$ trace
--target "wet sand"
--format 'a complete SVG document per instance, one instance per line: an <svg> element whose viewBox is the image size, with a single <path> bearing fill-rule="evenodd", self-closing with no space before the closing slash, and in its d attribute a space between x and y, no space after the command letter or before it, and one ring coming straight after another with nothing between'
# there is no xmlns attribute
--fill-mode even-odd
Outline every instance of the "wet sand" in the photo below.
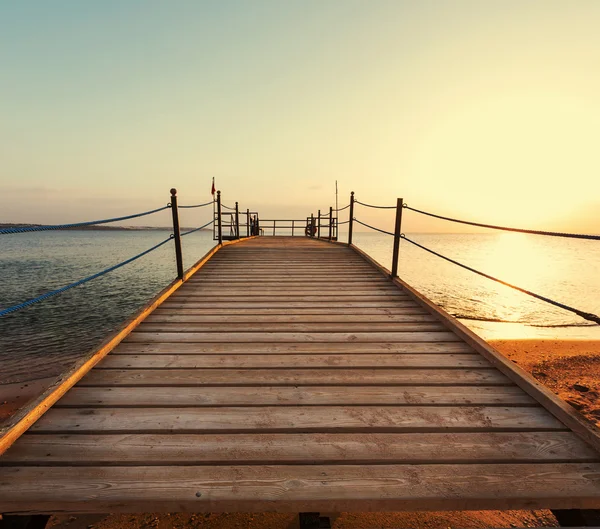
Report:
<svg viewBox="0 0 600 529"><path fill-rule="evenodd" d="M497 340L489 342L497 349L579 410L590 422L600 424L600 341L556 340ZM547 510L532 511L466 511L444 512L354 513L342 513L333 524L336 529L379 528L424 528L431 529L455 527L470 528L499 527L553 527L558 525L553 515ZM213 529L258 528L282 529L294 526L295 517L291 515L268 513L260 514L219 513L215 514L166 514L59 516L54 517L48 527L76 529L90 528L101 529L187 529L200 528ZM34 385L21 389L30 395L36 390Z"/></svg>
<svg viewBox="0 0 600 529"><path fill-rule="evenodd" d="M528 372L580 412L589 422L600 426L600 341L568 340L498 340L490 342L493 346L510 359Z"/></svg>

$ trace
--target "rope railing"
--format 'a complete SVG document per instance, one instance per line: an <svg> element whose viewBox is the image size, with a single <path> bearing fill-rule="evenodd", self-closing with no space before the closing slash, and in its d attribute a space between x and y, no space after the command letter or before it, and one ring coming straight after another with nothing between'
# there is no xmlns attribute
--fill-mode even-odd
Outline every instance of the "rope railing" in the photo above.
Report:
<svg viewBox="0 0 600 529"><path fill-rule="evenodd" d="M340 212L345 210L349 208L350 206L350 204L347 205L341 208L333 209L334 212Z"/></svg>
<svg viewBox="0 0 600 529"><path fill-rule="evenodd" d="M576 314L585 319L600 324L600 317L594 314L588 313L538 294L507 282L485 273L468 266L453 259L447 257L416 242L401 234L400 237L410 243L432 254L458 266L481 276L499 283L540 300L558 307Z"/></svg>
<svg viewBox="0 0 600 529"><path fill-rule="evenodd" d="M176 189L171 189L170 202L165 206L144 212L118 217L75 223L55 225L27 226L4 228L0 229L0 234L7 234L66 229L103 224L147 216L171 208L173 220L173 232L170 237L142 252L126 260L87 277L18 304L0 310L0 317L7 315L50 298L109 273L138 259L157 249L171 240L174 240L177 266L177 278L184 279L181 238L215 224L217 219L213 219L199 227L180 233L178 209L182 208L187 209L204 207L214 203L229 209L236 210L220 204L220 190L216 201L212 201L200 204L178 206ZM218 240L220 245L223 239L221 233L221 217L219 216L219 225ZM239 228L236 227L236 238L242 238L239 234ZM219 207L219 215L221 215L221 211Z"/></svg>
<svg viewBox="0 0 600 529"><path fill-rule="evenodd" d="M55 296L107 274L132 262L140 258L157 249L173 239L173 234L171 236L148 249L128 259L94 274L80 280L74 282L62 287L45 293L41 295L10 307L0 310L0 317L13 313L17 311Z"/></svg>
<svg viewBox="0 0 600 529"><path fill-rule="evenodd" d="M389 232L365 223L355 218L352 219L352 220L366 227L371 229L391 236L395 236L394 233Z"/></svg>
<svg viewBox="0 0 600 529"><path fill-rule="evenodd" d="M6 228L0 229L0 235L9 234L43 231L67 229L87 226L104 224L137 218L153 214L167 209L171 207L170 204L163 207L140 213L119 217L98 220L67 224L53 225L29 226Z"/></svg>
<svg viewBox="0 0 600 529"><path fill-rule="evenodd" d="M556 232L539 230L535 230L516 228L494 225L480 223L452 218L439 215L417 209L404 204L404 208L424 215L452 222L479 227L506 231L547 236L596 240L600 240L600 235L574 234L575 233Z"/></svg>
<svg viewBox="0 0 600 529"><path fill-rule="evenodd" d="M357 200L354 200L354 204L359 204L366 207L377 209L396 209L396 206L389 206L373 205L361 202Z"/></svg>
<svg viewBox="0 0 600 529"><path fill-rule="evenodd" d="M200 230L207 227L208 226L214 224L215 220L215 219L212 220L202 226L199 227L188 231L187 232L181 233L181 237L185 236Z"/></svg>
<svg viewBox="0 0 600 529"><path fill-rule="evenodd" d="M211 201L206 203L193 205L180 205L177 207L187 209L204 207L210 205L214 203L215 202L211 200Z"/></svg>
<svg viewBox="0 0 600 529"><path fill-rule="evenodd" d="M221 207L222 207L229 210L235 211L236 208L235 207L231 207L226 205L222 203L221 202Z"/></svg>

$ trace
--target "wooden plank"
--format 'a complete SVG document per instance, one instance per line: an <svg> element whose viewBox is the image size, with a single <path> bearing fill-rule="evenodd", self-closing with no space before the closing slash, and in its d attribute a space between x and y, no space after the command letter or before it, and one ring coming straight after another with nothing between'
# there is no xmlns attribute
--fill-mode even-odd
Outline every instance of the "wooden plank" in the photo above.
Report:
<svg viewBox="0 0 600 529"><path fill-rule="evenodd" d="M327 301L311 302L283 302L279 301L265 302L252 302L252 309L257 309L264 308L268 309L307 308L311 309L318 308L326 308L334 311L340 308L389 308L416 307L415 302L411 300L390 300L388 301L359 301L331 302ZM184 301L171 300L165 301L165 308L176 308L180 309L193 308L206 308L208 302L183 300ZM229 301L210 302L210 308L232 308L241 304L233 299Z"/></svg>
<svg viewBox="0 0 600 529"><path fill-rule="evenodd" d="M364 343L389 342L408 342L425 341L429 342L442 341L461 341L454 333L442 331L438 332L407 332L364 332L346 333L342 332L336 333L300 333L286 332L278 333L256 332L229 332L226 336L226 342L278 342L282 343L289 342L293 343L316 342L360 342ZM127 339L131 342L167 342L171 343L188 342L220 342L225 340L222 334L195 332L185 332L171 333L134 331Z"/></svg>
<svg viewBox="0 0 600 529"><path fill-rule="evenodd" d="M201 323L191 322L181 323L175 322L145 323L138 328L139 332L172 333L225 333L229 334L229 330L233 329L238 333L294 333L298 332L307 333L345 333L400 332L409 332L446 331L445 327L440 322L402 322L396 323L392 322L376 323L285 323L249 323L223 322L217 323Z"/></svg>
<svg viewBox="0 0 600 529"><path fill-rule="evenodd" d="M305 279L290 277L292 278L274 278L270 277L262 278L253 278L251 281L241 276L221 277L207 278L199 274L188 280L190 285L203 284L210 284L216 287L221 285L226 286L232 285L243 286L243 285L256 286L270 285L276 287L281 284L290 285L294 284L299 285L307 285L308 283ZM346 285L355 286L358 284L367 286L378 285L390 285L390 278L378 277L346 278L342 279L334 277L324 278L313 277L310 282L311 286L317 283L329 285Z"/></svg>
<svg viewBox="0 0 600 529"><path fill-rule="evenodd" d="M270 315L281 315L288 314L292 316L319 315L343 316L346 315L354 316L369 315L391 315L414 314L429 314L420 306L416 304L411 306L379 308L374 307L334 308L307 307L301 308L259 308L253 307L252 314L257 316ZM172 307L167 304L162 306L156 310L156 314L201 315L248 315L248 310L241 306L236 306L224 308L220 308L208 307L204 304L195 304L199 306L190 308Z"/></svg>
<svg viewBox="0 0 600 529"><path fill-rule="evenodd" d="M208 298L216 300L220 298L234 297L239 300L243 300L247 298L251 300L266 298L276 300L280 298L289 298L289 300L300 300L296 298L315 298L318 300L329 299L333 301L345 301L349 298L370 298L385 299L389 297L396 298L408 298L408 295L398 290L389 289L377 291L375 290L345 290L341 292L333 290L326 291L314 290L290 290L281 288L277 289L267 289L248 291L244 289L230 289L210 290L200 287L192 287L178 293L176 298Z"/></svg>
<svg viewBox="0 0 600 529"><path fill-rule="evenodd" d="M298 465L253 467L249 466L80 467L74 472L72 468L48 467L5 467L0 472L0 511L4 513L35 512L219 512L331 512L358 511L528 509L591 509L600 507L600 463L562 463L558 464L386 465Z"/></svg>
<svg viewBox="0 0 600 529"><path fill-rule="evenodd" d="M401 295L392 296L375 294L371 295L351 296L323 295L315 296L311 296L300 294L282 294L278 296L256 295L213 296L201 294L191 294L185 293L171 298L174 303L185 303L187 302L208 304L233 303L238 304L242 303L250 308L256 304L261 304L263 307L265 303L279 305L283 303L287 304L308 303L325 303L329 306L334 306L338 303L343 303L347 302L356 303L367 303L371 302L384 303L393 303L405 301L410 301L408 297Z"/></svg>
<svg viewBox="0 0 600 529"><path fill-rule="evenodd" d="M379 354L384 353L409 353L434 354L472 353L473 349L463 342L444 342L348 343L261 343L255 342L250 345L242 343L138 343L124 341L111 354L218 354L271 354L282 353L286 354L299 353L305 354L310 353Z"/></svg>
<svg viewBox="0 0 600 529"><path fill-rule="evenodd" d="M343 354L300 355L296 354L232 355L195 355L191 354L175 355L111 355L98 364L97 369L118 369L131 368L174 369L239 368L279 368L352 367L385 368L390 367L445 368L493 368L489 362L477 354L442 354L438 355L406 354L357 354L349 355Z"/></svg>
<svg viewBox="0 0 600 529"><path fill-rule="evenodd" d="M456 405L513 406L532 405L536 402L516 386L354 386L350 389L344 386L303 386L299 388L287 386L274 387L266 385L259 387L79 387L72 388L54 407L177 407L228 406L260 406L277 405L281 406L364 405Z"/></svg>
<svg viewBox="0 0 600 529"><path fill-rule="evenodd" d="M427 369L405 368L390 369L346 368L321 368L319 369L218 369L202 370L172 369L168 370L152 369L93 370L78 384L82 387L89 386L240 386L339 385L349 386L358 385L512 385L504 375L494 370L460 369Z"/></svg>
<svg viewBox="0 0 600 529"><path fill-rule="evenodd" d="M364 285L352 283L352 284L339 283L335 284L327 283L317 286L303 282L291 284L286 284L282 289L282 285L278 283L268 285L251 283L232 285L222 283L216 286L211 281L200 283L186 284L186 291L192 293L198 293L216 295L233 295L242 294L246 295L253 293L268 295L274 294L278 296L282 292L294 294L299 293L307 295L317 295L328 292L335 293L343 293L349 295L371 293L392 293L397 294L401 291L395 288L393 284L381 283ZM339 291L343 288L342 292Z"/></svg>
<svg viewBox="0 0 600 529"><path fill-rule="evenodd" d="M274 406L268 407L167 408L52 408L29 430L33 433L50 433L54 434L79 433L232 433L250 432L271 433L302 432L413 432L495 430L510 431L565 430L564 425L541 407L479 407L359 406L306 406L285 407Z"/></svg>
<svg viewBox="0 0 600 529"><path fill-rule="evenodd" d="M333 464L442 464L562 462L598 462L598 455L571 432L491 432L480 433L343 434L178 434L106 434L26 435L4 455L1 465L61 465L65 466L98 465L118 466L129 465L208 465Z"/></svg>
<svg viewBox="0 0 600 529"><path fill-rule="evenodd" d="M277 296L273 295L250 294L245 296L237 294L233 295L217 296L213 296L206 294L193 294L188 292L172 297L172 301L179 303L191 302L194 303L202 303L210 305L214 303L242 303L252 309L255 303L299 303L308 302L333 304L341 302L348 302L359 303L373 301L387 303L394 303L397 301L408 301L410 298L401 294L392 296L384 294L378 294L354 296L342 296L323 294L316 296L307 296L301 293L297 294L293 294L283 293Z"/></svg>
<svg viewBox="0 0 600 529"><path fill-rule="evenodd" d="M429 314L417 313L368 315L353 315L326 314L316 315L312 314L304 315L260 315L244 313L245 314L226 315L182 314L175 310L164 310L159 313L155 312L146 319L146 323L201 323L205 324L212 323L227 324L229 329L233 325L237 325L241 323L254 323L258 324L273 323L302 323L306 324L325 323L355 323L366 324L383 323L434 322L439 321Z"/></svg>

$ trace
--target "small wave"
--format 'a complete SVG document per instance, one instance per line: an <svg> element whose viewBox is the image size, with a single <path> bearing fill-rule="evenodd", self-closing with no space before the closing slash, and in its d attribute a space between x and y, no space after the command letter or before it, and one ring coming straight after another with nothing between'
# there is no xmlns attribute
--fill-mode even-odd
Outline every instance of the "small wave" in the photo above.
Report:
<svg viewBox="0 0 600 529"><path fill-rule="evenodd" d="M532 323L520 320L506 320L498 318L488 318L484 317L459 314L452 314L455 318L463 320L488 322L497 323L515 323L538 328L559 328L582 327L586 327L597 326L598 324L590 322L555 324Z"/></svg>
<svg viewBox="0 0 600 529"><path fill-rule="evenodd" d="M532 327L549 328L559 328L580 327L584 327L597 326L598 324L592 322L588 323L582 323L560 324L528 324Z"/></svg>
<svg viewBox="0 0 600 529"><path fill-rule="evenodd" d="M490 318L475 316L471 316L459 314L453 314L454 317L458 319L474 321L492 322L497 323L524 323L520 321L509 320L505 320L497 318Z"/></svg>

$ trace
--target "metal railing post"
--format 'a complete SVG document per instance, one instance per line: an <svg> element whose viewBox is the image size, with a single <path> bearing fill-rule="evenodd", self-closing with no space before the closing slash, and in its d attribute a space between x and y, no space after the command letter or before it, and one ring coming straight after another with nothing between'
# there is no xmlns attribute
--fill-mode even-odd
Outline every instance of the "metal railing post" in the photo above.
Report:
<svg viewBox="0 0 600 529"><path fill-rule="evenodd" d="M353 220L354 198L354 193L352 190L350 197L349 219L348 246L352 245L353 224Z"/></svg>
<svg viewBox="0 0 600 529"><path fill-rule="evenodd" d="M236 233L236 238L238 239L240 238L239 221L239 210L238 203L236 200L235 207L235 213Z"/></svg>
<svg viewBox="0 0 600 529"><path fill-rule="evenodd" d="M257 212L256 217L256 236L261 235L260 224L259 214Z"/></svg>
<svg viewBox="0 0 600 529"><path fill-rule="evenodd" d="M401 227L403 204L403 198L397 198L396 214L394 236L393 258L392 261L391 278L398 277L398 270L399 248L401 231Z"/></svg>
<svg viewBox="0 0 600 529"><path fill-rule="evenodd" d="M182 251L180 229L178 213L177 194L177 190L173 187L170 191L171 197L171 204L173 224L173 231L175 247L177 274L178 279L183 279L184 274L183 267Z"/></svg>
<svg viewBox="0 0 600 529"><path fill-rule="evenodd" d="M248 208L246 214L247 220L247 237L251 236L250 235L250 213Z"/></svg>
<svg viewBox="0 0 600 529"><path fill-rule="evenodd" d="M273 223L273 236L275 236L276 226L276 221L274 218Z"/></svg>
<svg viewBox="0 0 600 529"><path fill-rule="evenodd" d="M292 231L291 235L293 238L294 234L294 220L292 220Z"/></svg>
<svg viewBox="0 0 600 529"><path fill-rule="evenodd" d="M315 214L311 213L311 217L310 232L310 237L314 237L314 228L315 224L314 219L314 215Z"/></svg>
<svg viewBox="0 0 600 529"><path fill-rule="evenodd" d="M320 238L320 234L321 222L320 224L321 216L321 211L319 208L318 212L317 237L318 238Z"/></svg>
<svg viewBox="0 0 600 529"><path fill-rule="evenodd" d="M218 236L218 243L222 245L222 221L221 200L221 194L220 190L218 191L217 192L217 214Z"/></svg>
<svg viewBox="0 0 600 529"><path fill-rule="evenodd" d="M333 226L332 225L333 221L333 217L332 212L333 214L333 209L330 205L329 212L329 241L333 240L332 239L332 230Z"/></svg>

